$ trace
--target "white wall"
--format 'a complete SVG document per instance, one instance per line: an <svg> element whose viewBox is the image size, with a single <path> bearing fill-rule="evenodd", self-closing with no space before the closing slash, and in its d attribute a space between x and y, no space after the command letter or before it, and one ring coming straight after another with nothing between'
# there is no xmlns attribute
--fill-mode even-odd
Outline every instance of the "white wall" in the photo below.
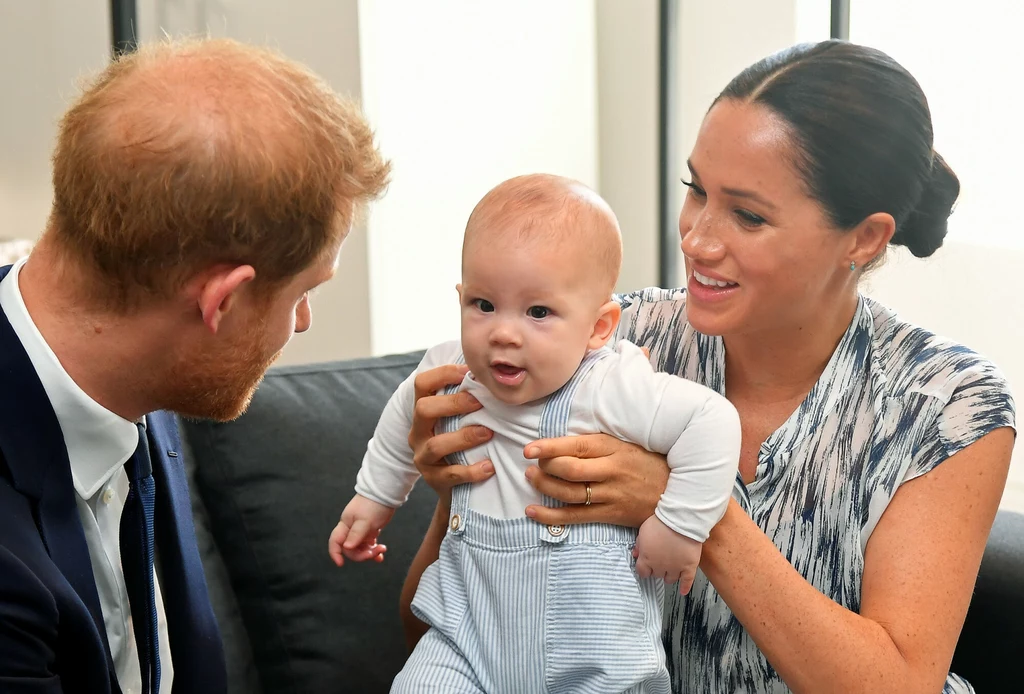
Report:
<svg viewBox="0 0 1024 694"><path fill-rule="evenodd" d="M34 0L30 2L0 2L0 140L0 238L36 239L43 230L52 202L50 159L57 123L75 89L79 77L106 64L110 53L110 26L109 3L104 0L81 0L71 3L54 0Z"/></svg>
<svg viewBox="0 0 1024 694"><path fill-rule="evenodd" d="M378 130L382 148L393 160L395 178L387 197L374 207L369 223L370 290L372 350L378 354L423 347L459 336L457 285L460 278L461 237L468 214L482 195L502 180L522 173L545 171L573 177L593 186L598 180L597 147L594 8L592 0L496 2L394 0L389 2L359 2L363 86L366 111Z"/></svg>
<svg viewBox="0 0 1024 694"><path fill-rule="evenodd" d="M657 0L596 0L599 170L599 191L617 214L623 237L623 264L617 290L628 291L656 284L658 272L658 86L659 81L658 30L659 13Z"/></svg>

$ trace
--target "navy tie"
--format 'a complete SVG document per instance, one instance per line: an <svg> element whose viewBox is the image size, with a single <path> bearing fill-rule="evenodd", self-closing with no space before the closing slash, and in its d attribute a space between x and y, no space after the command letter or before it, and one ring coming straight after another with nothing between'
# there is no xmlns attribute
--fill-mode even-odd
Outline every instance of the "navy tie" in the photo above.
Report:
<svg viewBox="0 0 1024 694"><path fill-rule="evenodd" d="M160 671L157 617L155 594L154 561L155 550L154 531L155 487L145 426L138 423L139 443L133 457L126 462L125 467L129 480L129 492L122 515L120 526L120 544L122 564L132 617L135 638L139 655L143 694L159 694Z"/></svg>

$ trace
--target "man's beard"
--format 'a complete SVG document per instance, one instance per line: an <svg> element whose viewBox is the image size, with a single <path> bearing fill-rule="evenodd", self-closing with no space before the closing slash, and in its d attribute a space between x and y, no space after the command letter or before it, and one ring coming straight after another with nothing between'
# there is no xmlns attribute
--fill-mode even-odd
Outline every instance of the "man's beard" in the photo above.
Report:
<svg viewBox="0 0 1024 694"><path fill-rule="evenodd" d="M280 350L268 356L263 325L254 327L255 337L246 344L232 348L225 354L214 355L201 354L191 359L179 362L172 377L174 382L167 384L167 391L164 398L164 408L188 418L205 419L226 422L235 419L245 412L267 369L281 354Z"/></svg>

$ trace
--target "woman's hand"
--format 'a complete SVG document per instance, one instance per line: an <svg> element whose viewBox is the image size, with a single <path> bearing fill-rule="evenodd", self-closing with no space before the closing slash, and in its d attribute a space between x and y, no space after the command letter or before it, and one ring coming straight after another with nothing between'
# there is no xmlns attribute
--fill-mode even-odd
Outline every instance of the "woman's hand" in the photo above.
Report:
<svg viewBox="0 0 1024 694"><path fill-rule="evenodd" d="M413 421L408 441L414 455L414 463L426 483L436 491L444 507L450 508L452 488L460 484L483 481L495 474L491 461L482 461L470 466L449 465L445 456L480 445L491 438L492 432L484 427L478 426L465 427L455 432L435 435L434 428L439 418L470 413L482 408L480 403L468 393L462 392L452 395L437 395L446 386L461 383L469 368L463 365L446 365L420 373L415 380L415 405Z"/></svg>
<svg viewBox="0 0 1024 694"><path fill-rule="evenodd" d="M598 522L637 528L652 515L668 481L669 469L664 456L652 453L637 445L626 443L606 434L590 435L541 440L527 445L524 455L529 459L538 459L538 466L529 467L525 474L537 490L546 495L567 503L565 507L553 508L536 505L527 506L526 515L544 524L558 525ZM589 486L591 503L586 505Z"/></svg>

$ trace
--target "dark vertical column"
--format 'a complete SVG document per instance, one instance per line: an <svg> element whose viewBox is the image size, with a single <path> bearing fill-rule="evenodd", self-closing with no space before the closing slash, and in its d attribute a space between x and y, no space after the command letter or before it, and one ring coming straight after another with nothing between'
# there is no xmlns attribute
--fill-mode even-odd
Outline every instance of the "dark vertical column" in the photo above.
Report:
<svg viewBox="0 0 1024 694"><path fill-rule="evenodd" d="M679 0L659 0L659 25L658 156L659 179L658 200L659 209L658 220L659 245L658 282L661 287L672 287L678 285L678 234L676 202L673 195L676 173L674 163L679 145L678 139L679 117L677 103L678 24Z"/></svg>
<svg viewBox="0 0 1024 694"><path fill-rule="evenodd" d="M136 37L137 15L136 0L111 0L112 40L112 53L115 57L123 53L134 51L137 46Z"/></svg>
<svg viewBox="0 0 1024 694"><path fill-rule="evenodd" d="M849 40L850 20L850 0L831 0L831 24L830 37L833 39Z"/></svg>

